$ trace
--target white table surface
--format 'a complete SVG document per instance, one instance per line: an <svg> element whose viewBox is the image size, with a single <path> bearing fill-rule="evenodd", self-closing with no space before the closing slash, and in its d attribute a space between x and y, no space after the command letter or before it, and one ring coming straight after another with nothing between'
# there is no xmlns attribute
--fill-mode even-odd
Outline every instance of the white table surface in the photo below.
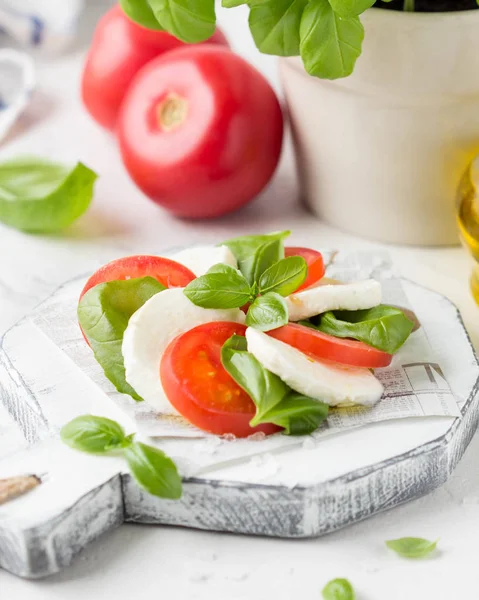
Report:
<svg viewBox="0 0 479 600"><path fill-rule="evenodd" d="M80 556L71 568L43 582L27 582L0 571L0 598L20 600L82 600L86 597L112 599L122 597L146 598L152 594L177 600L236 599L262 600L272 595L278 600L287 600L300 595L303 600L320 599L320 589L329 579L340 576L348 577L358 590L358 600L450 599L477 597L477 576L479 508L478 434L449 482L431 495L344 530L316 540L290 541L245 537L171 528L127 525L98 541ZM476 348L479 347L479 311L471 298L468 286L470 263L462 248L430 249L388 247L355 238L315 220L301 207L289 139L281 165L270 188L250 206L235 215L212 222L193 223L174 220L143 197L130 182L121 165L114 141L87 118L79 99L79 74L94 21L111 1L91 1L82 21L78 45L62 57L49 60L38 58L39 90L31 107L0 150L1 158L22 153L35 153L69 161L82 160L100 174L93 208L66 234L56 236L29 236L0 226L0 335L65 280L114 258L131 253L154 252L182 244L213 241L242 233L291 228L294 244L341 248L373 248L389 250L400 273L448 296L459 307ZM235 49L260 68L279 90L275 58L260 55L255 49L246 26L246 12L236 11L220 11L220 21ZM408 535L440 539L440 551L433 558L414 562L398 558L384 547L384 540Z"/></svg>

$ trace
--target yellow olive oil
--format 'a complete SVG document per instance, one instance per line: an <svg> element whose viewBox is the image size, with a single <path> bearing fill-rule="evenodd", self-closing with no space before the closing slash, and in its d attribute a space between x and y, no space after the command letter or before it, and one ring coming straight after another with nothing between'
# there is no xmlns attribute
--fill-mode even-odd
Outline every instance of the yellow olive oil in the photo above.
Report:
<svg viewBox="0 0 479 600"><path fill-rule="evenodd" d="M462 180L459 189L457 201L457 221L462 241L475 262L471 279L471 287L473 295L479 305L479 198L478 194L479 178L479 165L476 160L471 165Z"/></svg>

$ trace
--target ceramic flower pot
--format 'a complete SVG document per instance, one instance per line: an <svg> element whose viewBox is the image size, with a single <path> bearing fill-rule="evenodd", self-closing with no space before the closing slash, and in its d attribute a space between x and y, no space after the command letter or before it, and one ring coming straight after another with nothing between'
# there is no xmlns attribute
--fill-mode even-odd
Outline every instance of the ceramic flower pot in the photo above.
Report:
<svg viewBox="0 0 479 600"><path fill-rule="evenodd" d="M454 204L459 181L475 155L479 154L479 11L439 13L407 13L371 8L362 17L366 32L362 55L358 60L355 71L349 78L332 81L319 80L306 74L298 57L281 60L281 74L292 123L301 183L306 203L316 215L335 226L362 236L387 242L426 245L447 245L457 243Z"/></svg>

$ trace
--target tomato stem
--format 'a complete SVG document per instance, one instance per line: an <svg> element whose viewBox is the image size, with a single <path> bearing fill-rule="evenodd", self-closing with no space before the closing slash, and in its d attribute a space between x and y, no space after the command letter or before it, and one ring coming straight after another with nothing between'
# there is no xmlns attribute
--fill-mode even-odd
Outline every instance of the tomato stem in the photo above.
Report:
<svg viewBox="0 0 479 600"><path fill-rule="evenodd" d="M163 131L168 132L172 131L180 127L186 119L188 112L188 103L186 99L174 93L170 93L161 101L157 108L157 115L159 126Z"/></svg>

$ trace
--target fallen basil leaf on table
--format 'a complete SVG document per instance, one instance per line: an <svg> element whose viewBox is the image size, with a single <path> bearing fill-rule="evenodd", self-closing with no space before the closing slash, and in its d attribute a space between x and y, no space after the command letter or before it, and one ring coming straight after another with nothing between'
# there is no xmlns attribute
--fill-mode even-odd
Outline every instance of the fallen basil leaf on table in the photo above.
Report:
<svg viewBox="0 0 479 600"><path fill-rule="evenodd" d="M285 299L274 291L261 296L257 297L251 305L248 310L246 318L246 325L266 332L288 324L288 310Z"/></svg>
<svg viewBox="0 0 479 600"><path fill-rule="evenodd" d="M132 475L139 485L149 493L162 498L177 499L182 496L182 480L173 461L161 450L143 443L133 441L135 434L125 435L124 429L116 422L107 418L91 415L84 415L76 418L62 427L60 434L62 441L73 449L88 453L99 454L122 453L130 468Z"/></svg>
<svg viewBox="0 0 479 600"><path fill-rule="evenodd" d="M124 429L116 422L107 418L89 415L82 415L72 420L62 428L60 433L62 441L72 448L87 453L100 454L114 449L121 448L126 437Z"/></svg>
<svg viewBox="0 0 479 600"><path fill-rule="evenodd" d="M136 401L143 400L126 381L124 362L122 351L123 336L131 317L145 302L158 293L166 289L162 284L152 277L144 277L135 279L105 282L92 288L81 298L78 308L78 317L80 325L94 353L96 359L104 370L106 376L115 386L120 393L128 394Z"/></svg>
<svg viewBox="0 0 479 600"><path fill-rule="evenodd" d="M94 184L98 176L82 163L78 163L73 169L38 158L11 159L0 164L0 222L26 232L47 233L61 230L69 226L87 210L93 198Z"/></svg>
<svg viewBox="0 0 479 600"><path fill-rule="evenodd" d="M394 551L401 556L407 558L422 558L433 552L436 548L438 540L432 541L422 538L409 537L399 538L400 539L386 541L386 546Z"/></svg>
<svg viewBox="0 0 479 600"><path fill-rule="evenodd" d="M342 338L353 338L389 354L394 354L403 345L410 335L414 327L414 323L398 308L385 305L380 305L370 309L354 311L341 311L329 312L322 315L317 329L325 333Z"/></svg>
<svg viewBox="0 0 479 600"><path fill-rule="evenodd" d="M355 600L355 593L353 588L350 582L346 579L342 578L338 578L331 581L323 588L322 593L324 600Z"/></svg>
<svg viewBox="0 0 479 600"><path fill-rule="evenodd" d="M186 286L184 293L191 302L196 305L205 308L221 309L234 308L239 308L251 300L252 293L249 284L240 272L233 267L225 264L219 264L213 266L205 275L198 277Z"/></svg>
<svg viewBox="0 0 479 600"><path fill-rule="evenodd" d="M132 474L138 483L151 494L159 497L171 499L179 499L182 494L182 483L176 467L174 463L165 453L158 449L138 442L134 442L125 449L125 457Z"/></svg>
<svg viewBox="0 0 479 600"><path fill-rule="evenodd" d="M266 243L278 240L282 242L291 234L291 231L285 230L286 231L274 232L269 234L249 235L230 239L216 245L220 246L224 245L229 248L239 263L250 255L254 254L259 247Z"/></svg>
<svg viewBox="0 0 479 600"><path fill-rule="evenodd" d="M297 256L292 256L283 259L273 265L264 272L259 280L259 292L264 295L269 292L275 292L283 296L288 296L297 290L304 282L307 276L307 264L304 258Z"/></svg>

